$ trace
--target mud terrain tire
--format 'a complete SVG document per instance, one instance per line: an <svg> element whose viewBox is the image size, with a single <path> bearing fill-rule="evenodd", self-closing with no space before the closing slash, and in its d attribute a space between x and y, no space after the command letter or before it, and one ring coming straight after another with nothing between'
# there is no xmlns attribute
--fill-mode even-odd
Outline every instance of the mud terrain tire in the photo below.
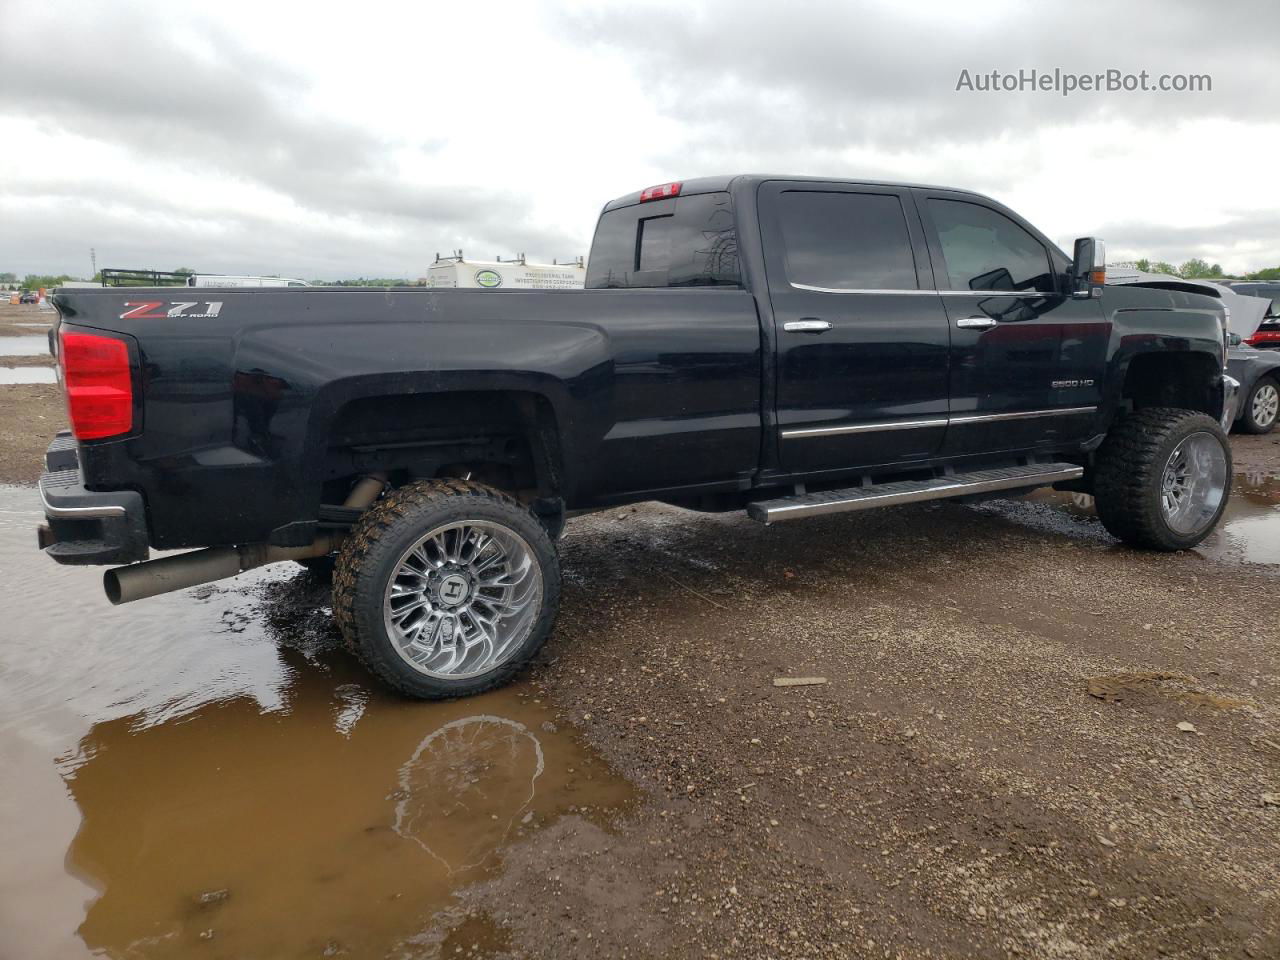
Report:
<svg viewBox="0 0 1280 960"><path fill-rule="evenodd" d="M425 699L446 699L472 695L504 685L530 663L552 629L558 610L561 583L558 553L542 522L506 493L477 482L451 479L416 482L397 489L372 506L355 525L338 552L333 581L333 613L348 646L379 679L406 696ZM465 601L486 615L490 610L482 590L496 590L482 584L484 560L473 560L471 568L466 566L467 541L459 543L468 523L504 538L524 560L530 579L519 627L501 655L491 665L478 658L479 670L459 670L458 675L430 667L431 661L416 667L401 653L392 624L393 601L390 594L392 581L416 583L412 575L404 581L404 566L419 545L435 560L445 559L435 540L423 544L427 535L445 528L445 542L460 559L449 577L444 567L426 566L419 599L431 600L425 608L451 624L432 632L436 638L470 639L464 627L480 623L466 613L465 606L447 608L450 598L441 584L451 579L454 592L468 590ZM474 569L482 571L468 587L458 585ZM433 649L446 650L443 639Z"/></svg>
<svg viewBox="0 0 1280 960"><path fill-rule="evenodd" d="M1129 415L1112 426L1098 452L1093 479L1097 513L1106 530L1122 541L1134 546L1163 551L1185 550L1200 543L1215 527L1229 500L1232 462L1230 445L1216 420L1202 413L1175 408L1146 408ZM1224 476L1201 480L1205 485L1208 501L1181 530L1171 523L1169 512L1165 509L1166 478L1173 456L1189 438L1211 452L1216 442L1225 458Z"/></svg>

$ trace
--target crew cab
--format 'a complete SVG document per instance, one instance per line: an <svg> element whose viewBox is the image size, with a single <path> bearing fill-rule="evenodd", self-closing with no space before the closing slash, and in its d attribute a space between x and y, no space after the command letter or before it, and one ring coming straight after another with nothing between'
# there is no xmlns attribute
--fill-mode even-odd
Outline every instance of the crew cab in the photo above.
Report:
<svg viewBox="0 0 1280 960"><path fill-rule="evenodd" d="M978 193L927 186L796 177L734 176L662 184L608 202L597 224L584 291L267 288L61 290L53 298L60 318L52 338L66 389L72 431L54 438L40 485L46 516L39 543L59 563L106 564L105 592L117 604L232 575L280 559L332 568L334 615L352 648L383 681L413 697L453 697L502 684L533 658L557 616L560 574L555 543L569 514L653 499L697 510L742 510L763 524L922 500L989 497L1050 485L1094 494L1104 526L1127 544L1167 551L1195 546L1216 525L1227 502L1232 471L1223 425L1232 420L1235 384L1224 372L1226 326L1220 302L1187 291L1105 286L1101 241L1079 239L1070 258L1014 211ZM148 560L151 550L186 552Z"/></svg>

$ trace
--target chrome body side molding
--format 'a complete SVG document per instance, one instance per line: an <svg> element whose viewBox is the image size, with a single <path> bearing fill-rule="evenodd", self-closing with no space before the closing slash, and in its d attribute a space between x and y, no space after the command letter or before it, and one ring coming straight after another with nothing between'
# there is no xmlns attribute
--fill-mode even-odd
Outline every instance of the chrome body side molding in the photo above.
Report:
<svg viewBox="0 0 1280 960"><path fill-rule="evenodd" d="M783 439L795 439L813 437L951 426L991 422L1022 420L1056 416L1073 416L1095 413L1097 406L1080 406L1082 407L1056 408L1044 410L1018 411L993 414L963 414L941 418L834 425L827 427L814 427L783 429L781 435Z"/></svg>

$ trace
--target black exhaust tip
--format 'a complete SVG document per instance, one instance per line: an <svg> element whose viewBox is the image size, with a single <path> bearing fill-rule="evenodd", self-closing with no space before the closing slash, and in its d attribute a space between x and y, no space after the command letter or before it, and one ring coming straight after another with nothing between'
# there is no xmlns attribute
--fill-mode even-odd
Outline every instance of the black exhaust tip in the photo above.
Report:
<svg viewBox="0 0 1280 960"><path fill-rule="evenodd" d="M115 570L113 569L105 572L103 576L103 586L106 596L113 605L119 605L121 601L121 587Z"/></svg>

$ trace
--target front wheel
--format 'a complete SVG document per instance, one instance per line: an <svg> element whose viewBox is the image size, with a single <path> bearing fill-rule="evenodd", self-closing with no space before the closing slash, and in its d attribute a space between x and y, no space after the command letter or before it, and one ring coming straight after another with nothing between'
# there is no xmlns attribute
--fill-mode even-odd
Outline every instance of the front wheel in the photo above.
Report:
<svg viewBox="0 0 1280 960"><path fill-rule="evenodd" d="M403 694L424 699L444 699L478 693L505 684L531 661L550 632L558 609L561 577L556 550L541 521L511 497L489 486L458 479L412 483L383 498L362 516L339 551L334 576L333 603L335 617L348 644L375 675Z"/></svg>
<svg viewBox="0 0 1280 960"><path fill-rule="evenodd" d="M1244 431L1253 434L1268 434L1275 428L1280 411L1280 386L1273 377L1265 376L1259 378L1250 391L1242 408L1242 415L1239 421Z"/></svg>
<svg viewBox="0 0 1280 960"><path fill-rule="evenodd" d="M1218 422L1203 413L1173 408L1147 408L1127 416L1112 427L1099 450L1095 469L1094 488L1098 516L1108 531L1130 545L1165 551L1188 549L1200 543L1215 527L1226 507L1231 485L1232 458L1229 443Z"/></svg>

